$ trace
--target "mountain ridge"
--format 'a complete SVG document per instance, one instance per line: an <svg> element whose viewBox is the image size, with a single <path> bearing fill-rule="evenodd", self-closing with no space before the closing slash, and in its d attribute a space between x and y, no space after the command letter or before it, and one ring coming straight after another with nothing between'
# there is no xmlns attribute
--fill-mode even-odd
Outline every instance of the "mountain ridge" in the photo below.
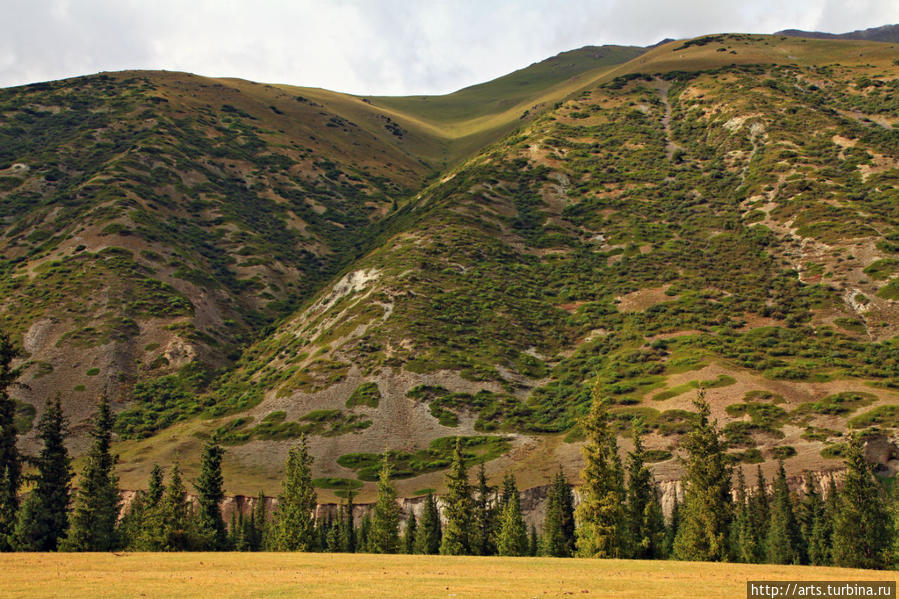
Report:
<svg viewBox="0 0 899 599"><path fill-rule="evenodd" d="M571 480L579 469L578 422L594 379L613 400L622 431L638 415L649 424L658 477L675 478L678 437L690 420L689 394L705 385L736 460L745 464L785 457L791 469L831 464L851 420L893 431L895 335L892 187L896 169L894 101L896 51L886 44L722 34L669 42L625 61L544 80L536 98L558 98L523 120L506 108L499 127L484 126L478 153L451 147L417 115L381 98L360 98L319 90L172 74L129 73L10 91L0 97L0 135L36 135L32 145L0 144L0 183L4 188L5 324L28 349L27 392L16 396L40 410L39 398L66 381L84 387L66 399L78 432L85 427L94 394L116 388L123 485L140 486L151 463L193 454L205 438L217 434L228 443L227 484L248 494L277 487L283 454L300 432L310 433L323 495L360 485L369 491L373 453L392 448L401 495L440 485L449 437L465 435L470 460L487 458L490 476L514 470L525 487L538 485L561 464ZM53 162L40 152L40 133L72 110L88 126L72 137L107 155L102 171L80 171L75 151ZM20 307L37 298L58 311L41 318ZM107 112L132 127L119 140ZM160 301L143 306L144 285L156 291ZM102 111L80 106L108 94ZM69 283L91 281L89 293Z"/></svg>

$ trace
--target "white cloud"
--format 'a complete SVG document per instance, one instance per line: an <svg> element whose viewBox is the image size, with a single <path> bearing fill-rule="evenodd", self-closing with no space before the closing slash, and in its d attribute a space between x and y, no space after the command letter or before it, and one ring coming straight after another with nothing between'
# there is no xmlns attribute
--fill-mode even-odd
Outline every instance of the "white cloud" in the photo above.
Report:
<svg viewBox="0 0 899 599"><path fill-rule="evenodd" d="M737 4L718 0L568 0L562 3L549 0L254 0L18 0L5 0L0 21L0 87L126 68L183 70L206 75L242 77L255 80L324 87L348 92L385 94L442 93L492 78L563 51L589 44L651 44L665 37L686 37L722 31L770 32L790 27L841 32L899 21L899 4L892 0L798 0L791 3L769 0Z"/></svg>

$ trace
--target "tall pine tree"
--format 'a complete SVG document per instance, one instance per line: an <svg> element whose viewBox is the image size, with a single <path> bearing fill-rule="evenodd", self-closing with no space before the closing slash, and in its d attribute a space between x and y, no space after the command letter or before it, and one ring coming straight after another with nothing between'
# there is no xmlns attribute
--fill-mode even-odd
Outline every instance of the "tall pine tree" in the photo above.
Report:
<svg viewBox="0 0 899 599"><path fill-rule="evenodd" d="M547 501L542 540L542 553L547 556L560 557L570 557L574 551L574 524L573 495L560 467L552 482Z"/></svg>
<svg viewBox="0 0 899 599"><path fill-rule="evenodd" d="M400 509L396 502L396 493L390 481L390 468L388 455L385 451L378 483L378 494L376 502L372 510L371 527L368 542L368 550L373 553L396 553L399 548L399 521Z"/></svg>
<svg viewBox="0 0 899 599"><path fill-rule="evenodd" d="M795 515L783 463L780 460L777 476L775 480L770 512L770 519L766 543L766 562L776 564L800 564L802 560L800 547L801 539L799 527Z"/></svg>
<svg viewBox="0 0 899 599"><path fill-rule="evenodd" d="M472 553L476 555L491 555L495 553L494 537L496 533L495 516L492 504L493 489L488 485L485 470L485 464L481 462L478 473L478 481L473 503L471 546Z"/></svg>
<svg viewBox="0 0 899 599"><path fill-rule="evenodd" d="M309 453L305 436L303 436L298 446L291 449L287 461L285 478L282 482L282 492L279 496L279 503L276 516L274 546L277 551L312 551L315 545L314 512L317 501L315 490L312 483L311 472L313 460Z"/></svg>
<svg viewBox="0 0 899 599"><path fill-rule="evenodd" d="M35 464L37 470L34 487L20 510L14 536L16 548L22 551L55 551L61 539L65 537L69 525L68 516L72 475L71 463L64 441L66 423L61 406L60 397L57 393L54 400L49 402L38 424L38 428L43 445Z"/></svg>
<svg viewBox="0 0 899 599"><path fill-rule="evenodd" d="M445 501L445 509L446 523L443 533L440 549L440 553L446 555L465 555L470 553L470 537L472 506L471 491L463 453L461 438L457 437L451 465L446 476L448 491Z"/></svg>
<svg viewBox="0 0 899 599"><path fill-rule="evenodd" d="M638 418L634 423L632 430L634 449L628 456L628 468L627 511L631 542L630 556L640 559L656 559L662 557L662 547L665 531L663 515L652 474L645 462L645 450L642 442L643 422Z"/></svg>
<svg viewBox="0 0 899 599"><path fill-rule="evenodd" d="M575 512L578 523L576 544L578 552L582 557L621 557L625 555L628 535L623 474L615 435L608 424L608 402L600 397L596 386L593 393L593 403L589 414L583 423L587 438L583 449L585 465L581 475L583 483L581 487L582 501Z"/></svg>
<svg viewBox="0 0 899 599"><path fill-rule="evenodd" d="M425 503L420 522L417 528L414 549L416 554L436 554L440 551L442 536L441 523L436 500L432 492L428 492Z"/></svg>
<svg viewBox="0 0 899 599"><path fill-rule="evenodd" d="M194 481L193 485L197 493L197 509L194 519L194 525L198 549L213 551L228 549L228 536L221 509L221 504L224 498L224 484L222 472L222 461L224 454L224 450L215 438L205 444L201 459L201 469L198 478Z"/></svg>
<svg viewBox="0 0 899 599"><path fill-rule="evenodd" d="M528 533L521 510L520 496L517 490L511 494L503 506L500 518L497 546L498 554L502 556L526 556L529 550Z"/></svg>
<svg viewBox="0 0 899 599"><path fill-rule="evenodd" d="M808 544L809 563L813 565L828 565L833 562L832 553L832 544L833 526L837 516L837 507L838 495L833 478L831 477L827 495L824 500L820 516L813 522L811 534Z"/></svg>
<svg viewBox="0 0 899 599"><path fill-rule="evenodd" d="M801 535L801 549L803 557L803 563L811 563L811 545L814 535L815 524L824 517L824 503L817 489L811 474L807 472L804 479L805 491L799 503L797 510L797 518Z"/></svg>
<svg viewBox="0 0 899 599"><path fill-rule="evenodd" d="M8 396L8 388L14 383L19 371L11 367L12 360L19 355L6 334L0 331L0 551L8 551L12 549L14 531L19 505L18 495L22 470L21 458L17 448L17 431L15 421L15 401Z"/></svg>
<svg viewBox="0 0 899 599"><path fill-rule="evenodd" d="M675 541L674 552L678 559L696 561L723 561L729 558L729 533L732 509L731 500L731 470L728 464L716 424L710 420L710 407L705 398L704 390L700 389L699 395L694 403L698 411L698 419L683 441L683 446L688 453L685 465L685 495L681 513L681 521Z"/></svg>
<svg viewBox="0 0 899 599"><path fill-rule="evenodd" d="M865 458L861 439L854 435L848 443L845 460L847 470L839 493L838 507L833 536L833 558L835 565L843 567L878 569L886 569L892 561L893 543L893 522L886 504L885 493L874 477L871 469Z"/></svg>
<svg viewBox="0 0 899 599"><path fill-rule="evenodd" d="M118 548L119 544L117 525L120 503L120 492L118 488L118 478L113 469L119 457L111 454L112 431L114 420L107 398L102 397L92 431L93 443L86 456L85 465L80 478L74 508L70 520L70 529L67 537L60 547L64 550L73 551L109 551Z"/></svg>
<svg viewBox="0 0 899 599"><path fill-rule="evenodd" d="M761 549L758 544L759 539L752 514L751 502L747 496L745 480L742 468L737 468L736 502L734 520L734 541L733 554L736 561L744 563L757 563L761 561Z"/></svg>

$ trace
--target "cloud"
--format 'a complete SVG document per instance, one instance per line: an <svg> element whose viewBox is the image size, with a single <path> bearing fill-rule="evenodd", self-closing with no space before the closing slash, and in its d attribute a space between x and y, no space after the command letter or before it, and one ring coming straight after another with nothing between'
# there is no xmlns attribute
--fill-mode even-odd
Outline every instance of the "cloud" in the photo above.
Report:
<svg viewBox="0 0 899 599"><path fill-rule="evenodd" d="M709 0L571 0L561 3L548 0L424 0L190 0L7 0L0 23L0 87L128 68L182 70L213 76L236 76L254 80L315 86L362 94L443 93L490 79L563 51L591 44L648 45L666 37L687 37L722 31L770 32L792 27L840 32L899 21L899 5L891 0L856 0L850 4L836 0L765 0L738 4Z"/></svg>

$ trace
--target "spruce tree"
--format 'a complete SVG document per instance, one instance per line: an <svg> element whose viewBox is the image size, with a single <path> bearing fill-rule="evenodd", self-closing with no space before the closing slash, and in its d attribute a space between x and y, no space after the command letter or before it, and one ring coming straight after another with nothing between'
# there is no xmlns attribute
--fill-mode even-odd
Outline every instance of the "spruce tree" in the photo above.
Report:
<svg viewBox="0 0 899 599"><path fill-rule="evenodd" d="M833 527L837 514L837 507L838 493L833 479L831 478L827 495L824 501L819 517L814 520L808 545L809 564L814 565L829 565L833 563L832 554L832 543Z"/></svg>
<svg viewBox="0 0 899 599"><path fill-rule="evenodd" d="M871 469L865 458L861 439L854 435L848 443L845 457L846 473L839 493L838 507L833 535L833 558L835 565L843 567L875 569L885 569L891 564L893 547L893 522L886 504L885 493L874 477Z"/></svg>
<svg viewBox="0 0 899 599"><path fill-rule="evenodd" d="M676 492L675 493L671 512L666 524L665 535L663 542L663 555L667 558L671 557L674 553L674 544L680 524L680 508L681 502Z"/></svg>
<svg viewBox="0 0 899 599"><path fill-rule="evenodd" d="M165 492L165 486L163 480L163 472L159 465L154 463L148 482L148 486L145 497L148 507L153 507L157 505L162 498Z"/></svg>
<svg viewBox="0 0 899 599"><path fill-rule="evenodd" d="M755 536L751 548L753 550L752 563L760 563L764 561L766 552L765 547L770 521L770 504L768 494L767 482L759 464L757 468L757 480L754 492L748 500L752 530Z"/></svg>
<svg viewBox="0 0 899 599"><path fill-rule="evenodd" d="M37 470L34 487L21 508L14 534L16 548L21 551L55 551L61 539L65 537L68 527L68 510L70 502L72 472L70 459L64 443L66 423L62 410L59 393L54 400L49 402L39 422L38 428L43 445L35 464Z"/></svg>
<svg viewBox="0 0 899 599"><path fill-rule="evenodd" d="M396 553L399 548L399 521L400 509L396 502L396 493L390 481L390 468L387 451L385 452L378 483L378 494L376 502L372 510L371 525L368 542L368 550L373 553Z"/></svg>
<svg viewBox="0 0 899 599"><path fill-rule="evenodd" d="M268 528L266 504L266 497L261 489L257 496L256 502L253 509L253 515L252 519L253 527L253 538L251 543L253 551L260 551L267 550L268 546Z"/></svg>
<svg viewBox="0 0 899 599"><path fill-rule="evenodd" d="M533 557L539 555L539 549L541 541L536 529L536 526L532 523L529 528L528 545L528 550L527 555Z"/></svg>
<svg viewBox="0 0 899 599"><path fill-rule="evenodd" d="M796 514L801 536L801 551L804 563L811 563L811 546L815 524L824 516L824 503L815 487L814 479L808 471L805 476L805 491L799 503Z"/></svg>
<svg viewBox="0 0 899 599"><path fill-rule="evenodd" d="M100 402L92 431L93 443L86 456L86 462L79 481L79 487L76 495L75 506L70 519L70 529L61 549L69 551L109 551L118 548L119 540L116 527L120 504L120 492L118 488L118 478L113 469L119 457L110 453L114 420L108 400L105 396Z"/></svg>
<svg viewBox="0 0 899 599"><path fill-rule="evenodd" d="M426 498L421 520L417 528L416 534L414 551L418 554L435 554L439 553L442 538L441 523L437 504L433 493L429 492Z"/></svg>
<svg viewBox="0 0 899 599"><path fill-rule="evenodd" d="M733 554L736 561L744 563L757 563L761 561L761 550L758 544L758 535L755 529L750 500L747 496L745 481L742 468L737 468L737 495L734 520L734 541Z"/></svg>
<svg viewBox="0 0 899 599"><path fill-rule="evenodd" d="M194 525L198 549L210 551L224 550L228 548L228 536L221 509L221 504L224 498L224 484L221 466L224 454L224 450L214 437L205 444L201 459L201 469L198 478L194 481L193 485L197 493L197 508L194 520Z"/></svg>
<svg viewBox="0 0 899 599"><path fill-rule="evenodd" d="M467 471L462 450L461 438L457 437L451 466L446 476L448 491L445 501L445 509L446 523L443 533L440 549L440 553L446 555L465 555L470 553L470 536L472 508L472 500Z"/></svg>
<svg viewBox="0 0 899 599"><path fill-rule="evenodd" d="M685 494L678 533L675 541L674 552L678 559L696 561L723 561L729 557L729 533L731 518L731 473L716 424L710 420L710 407L705 397L702 389L694 403L698 411L698 420L684 438L682 445L688 453L685 465Z"/></svg>
<svg viewBox="0 0 899 599"><path fill-rule="evenodd" d="M770 519L766 541L766 562L776 564L801 564L800 544L801 540L800 532L793 508L783 462L780 461L770 508Z"/></svg>
<svg viewBox="0 0 899 599"><path fill-rule="evenodd" d="M661 558L664 535L664 519L652 475L645 462L645 452L642 442L643 423L638 418L632 429L634 448L628 455L628 466L629 482L627 492L627 514L630 533L630 556L640 559Z"/></svg>
<svg viewBox="0 0 899 599"><path fill-rule="evenodd" d="M553 479L547 499L546 511L543 528L542 545L541 551L543 555L558 557L570 557L574 551L574 520L573 495L560 467Z"/></svg>
<svg viewBox="0 0 899 599"><path fill-rule="evenodd" d="M368 546L371 527L371 512L366 512L361 521L358 531L357 547L356 552L368 552L369 550Z"/></svg>
<svg viewBox="0 0 899 599"><path fill-rule="evenodd" d="M417 526L417 520L413 511L411 512L407 520L403 536L403 552L407 554L411 554L415 553L415 541Z"/></svg>
<svg viewBox="0 0 899 599"><path fill-rule="evenodd" d="M473 499L472 532L470 541L472 553L476 555L491 555L495 553L495 516L491 501L493 490L487 483L484 463L481 462L478 473L478 481L475 495Z"/></svg>
<svg viewBox="0 0 899 599"><path fill-rule="evenodd" d="M347 504L345 508L341 505L341 516L338 523L340 529L339 533L340 541L340 551L347 553L352 553L356 551L356 536L354 520L354 494L352 490L347 491Z"/></svg>
<svg viewBox="0 0 899 599"><path fill-rule="evenodd" d="M17 446L17 431L15 421L15 401L8 396L8 389L13 383L18 375L18 370L11 367L12 360L19 355L6 334L0 331L0 551L8 551L12 550L14 529L16 525L19 505L18 494L21 481L22 465Z"/></svg>
<svg viewBox="0 0 899 599"><path fill-rule="evenodd" d="M578 522L576 545L580 557L624 557L627 543L627 523L623 474L615 435L608 424L608 401L599 397L597 385L594 389L593 403L589 414L583 423L587 438L583 450L585 465L581 475L583 482L581 487L582 501L575 512Z"/></svg>
<svg viewBox="0 0 899 599"><path fill-rule="evenodd" d="M521 512L520 497L516 491L505 503L500 519L497 547L498 554L502 556L524 556L528 554L529 546L527 529Z"/></svg>
<svg viewBox="0 0 899 599"><path fill-rule="evenodd" d="M144 528L143 538L146 539L146 550L159 551L184 551L192 548L191 529L192 508L188 502L179 464L175 462L169 476L169 482L159 503L153 511L154 517L150 518Z"/></svg>
<svg viewBox="0 0 899 599"><path fill-rule="evenodd" d="M276 515L274 546L278 551L313 551L315 543L314 512L316 507L317 499L311 476L313 458L309 455L306 437L303 435L298 446L291 449L287 461L285 478L282 482L282 492L279 496L279 503Z"/></svg>

